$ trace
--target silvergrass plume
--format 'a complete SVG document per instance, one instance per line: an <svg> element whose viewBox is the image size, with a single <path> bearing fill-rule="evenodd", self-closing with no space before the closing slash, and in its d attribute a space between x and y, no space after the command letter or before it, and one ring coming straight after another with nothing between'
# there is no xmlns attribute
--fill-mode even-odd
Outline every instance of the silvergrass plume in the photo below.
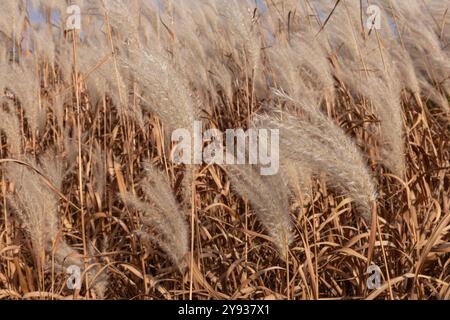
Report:
<svg viewBox="0 0 450 320"><path fill-rule="evenodd" d="M25 229L31 239L34 255L39 269L43 269L47 266L55 266L58 272L64 272L68 266L75 265L84 269L84 258L67 244L62 238L62 233L59 220L59 196L45 183L43 179L34 169L46 177L56 190L61 190L63 181L63 162L57 160L54 152L48 152L40 158L41 165L30 157L24 156L25 162L29 164L32 168L10 162L6 167L7 175L14 186L14 192L8 195L8 202L22 222ZM101 268L96 265L86 272L86 276L90 278L90 284L94 289L99 297L103 298L108 284L108 279L105 271L100 272Z"/></svg>
<svg viewBox="0 0 450 320"><path fill-rule="evenodd" d="M366 221L370 223L372 203L377 199L374 181L363 157L354 142L345 134L341 128L319 110L306 104L300 104L282 92L276 90L275 93L280 99L297 105L307 116L301 117L284 113L280 117L263 115L259 116L255 121L258 127L276 128L280 130L280 157L298 164L302 168L307 168L314 174L325 174L329 185L345 190L355 203L358 210Z"/></svg>
<svg viewBox="0 0 450 320"><path fill-rule="evenodd" d="M148 163L144 163L144 176L139 185L143 192L145 199L143 200L130 193L123 196L125 203L142 213L142 217L143 229L138 233L144 241L151 241L159 245L166 253L174 264L182 271L186 268L187 264L186 260L188 251L188 228L185 221L183 212L180 210L167 177L152 165Z"/></svg>

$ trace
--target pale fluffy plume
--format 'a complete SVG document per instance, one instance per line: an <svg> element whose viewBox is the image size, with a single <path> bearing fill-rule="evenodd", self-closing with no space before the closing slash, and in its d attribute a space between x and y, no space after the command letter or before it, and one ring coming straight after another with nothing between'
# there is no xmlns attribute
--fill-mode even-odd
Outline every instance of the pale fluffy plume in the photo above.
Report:
<svg viewBox="0 0 450 320"><path fill-rule="evenodd" d="M327 55L326 50L319 41L316 41L311 34L306 33L293 37L289 43L285 44L279 43L275 46L267 50L270 64L274 71L274 82L285 90L293 97L297 99L308 99L309 103L319 105L325 100L329 103L333 103L334 99L334 81Z"/></svg>
<svg viewBox="0 0 450 320"><path fill-rule="evenodd" d="M26 4L24 0L2 0L0 3L0 12L2 12L2 19L0 19L0 33L3 33L7 38L11 39L18 36L23 30L23 24L26 17Z"/></svg>
<svg viewBox="0 0 450 320"><path fill-rule="evenodd" d="M180 270L184 270L187 265L188 241L188 229L185 221L183 212L180 210L167 177L161 172L150 164L144 164L145 175L140 183L140 187L144 193L145 199L141 200L137 197L130 193L125 196L123 200L129 205L142 213L142 217L143 227L139 234L144 241L151 241L157 244L163 249L173 262Z"/></svg>
<svg viewBox="0 0 450 320"><path fill-rule="evenodd" d="M7 176L14 184L14 193L8 195L9 203L19 217L31 239L35 258L40 268L51 265L55 262L54 266L58 272L64 272L69 265L76 265L83 268L84 264L82 256L69 246L62 238L62 232L59 226L58 208L59 204L59 197L34 169L38 170L57 190L61 190L63 179L63 161L57 158L54 153L50 152L41 157L41 166L29 156L23 159L35 169L14 163L8 164L6 170ZM86 273L91 281L91 285L99 297L103 297L107 283L106 274L100 275L100 268L96 265Z"/></svg>
<svg viewBox="0 0 450 320"><path fill-rule="evenodd" d="M246 51L241 53L241 57L245 53L248 57L248 61L250 65L250 72L258 73L259 69L261 49L261 42L259 33L257 31L257 26L253 23L252 18L254 4L250 4L247 0L241 1L231 0L226 2L218 1L215 2L216 6L221 13L225 15L226 19L225 21L232 34L237 37L231 37L238 40L236 44L238 49L243 49Z"/></svg>
<svg viewBox="0 0 450 320"><path fill-rule="evenodd" d="M16 164L9 164L7 167L7 175L14 184L14 188L15 192L9 196L10 203L21 220L26 230L29 234L31 238L35 256L41 267L44 265L45 254L51 250L54 241L59 237L58 220L58 210L59 198L46 184L39 175L30 168ZM46 172L29 156L24 159L35 168L39 170L45 175L51 175L54 179L49 178L54 185L59 189L61 180L62 170L58 162L52 163L52 171Z"/></svg>
<svg viewBox="0 0 450 320"><path fill-rule="evenodd" d="M8 90L12 92L20 103L25 113L25 115L31 130L42 132L46 121L46 111L41 106L39 102L40 90L40 82L36 72L35 64L29 60L24 60L20 66L5 63L0 66L0 72L2 75L2 81L0 91Z"/></svg>
<svg viewBox="0 0 450 320"><path fill-rule="evenodd" d="M192 93L185 81L179 74L168 58L164 56L160 52L145 50L131 52L130 58L122 61L133 74L140 89L140 94L142 106L155 113L159 116L165 125L171 130L182 128L191 129L194 120L196 108Z"/></svg>
<svg viewBox="0 0 450 320"><path fill-rule="evenodd" d="M359 150L350 138L345 135L341 128L315 108L304 104L299 104L280 92L276 94L284 100L298 105L307 115L306 119L284 113L279 121L273 116L260 116L257 122L259 127L280 129L280 158L294 163L298 163L301 168L308 168L313 174L325 174L329 185L345 191L354 201L358 210L368 223L370 221L372 204L376 199L376 189L369 170Z"/></svg>
<svg viewBox="0 0 450 320"><path fill-rule="evenodd" d="M378 118L379 122L375 130L375 137L379 143L380 149L381 162L393 173L402 178L405 170L405 151L404 132L403 115L401 103L401 81L394 76L389 75L381 77L377 77L373 75L363 76L359 76L354 73L352 78L349 74L346 78L346 81L361 97L366 98L373 114Z"/></svg>
<svg viewBox="0 0 450 320"><path fill-rule="evenodd" d="M17 117L15 113L7 112L0 108L0 119L2 119L0 122L0 131L3 131L7 137L10 148L11 154L16 155L20 154L21 150L21 139L20 124Z"/></svg>

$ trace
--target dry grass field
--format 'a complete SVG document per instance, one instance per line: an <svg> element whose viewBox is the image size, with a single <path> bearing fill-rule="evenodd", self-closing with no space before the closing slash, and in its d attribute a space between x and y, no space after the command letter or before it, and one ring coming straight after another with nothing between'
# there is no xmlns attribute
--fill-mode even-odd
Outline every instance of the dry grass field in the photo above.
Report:
<svg viewBox="0 0 450 320"><path fill-rule="evenodd" d="M257 0L73 0L0 0L0 299L423 299L450 299L450 7L448 1L430 0ZM260 175L261 164L234 165L215 163L180 164L172 160L177 146L170 138L175 130L185 128L192 133L194 121L201 121L203 129L279 129L279 172L274 175Z"/></svg>

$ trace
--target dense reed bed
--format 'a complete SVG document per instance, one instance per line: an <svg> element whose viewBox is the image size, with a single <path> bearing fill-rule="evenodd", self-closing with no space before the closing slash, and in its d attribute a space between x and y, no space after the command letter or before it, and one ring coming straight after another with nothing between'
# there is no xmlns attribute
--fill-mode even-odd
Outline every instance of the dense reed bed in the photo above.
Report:
<svg viewBox="0 0 450 320"><path fill-rule="evenodd" d="M381 11L373 20L367 14L368 1L280 0L276 1L216 0L87 0L81 1L1 0L0 5L0 171L1 186L0 217L0 299L450 299L450 9L445 1L369 1ZM260 165L180 164L172 160L177 147L170 141L173 130L184 129L194 134L193 121L201 121L203 129L279 129L279 173L268 177L260 174ZM382 285L376 288L367 285L371 262L378 266ZM68 267L80 268L80 288L68 287ZM71 4L81 8L80 27L76 27L76 10L66 11Z"/></svg>

